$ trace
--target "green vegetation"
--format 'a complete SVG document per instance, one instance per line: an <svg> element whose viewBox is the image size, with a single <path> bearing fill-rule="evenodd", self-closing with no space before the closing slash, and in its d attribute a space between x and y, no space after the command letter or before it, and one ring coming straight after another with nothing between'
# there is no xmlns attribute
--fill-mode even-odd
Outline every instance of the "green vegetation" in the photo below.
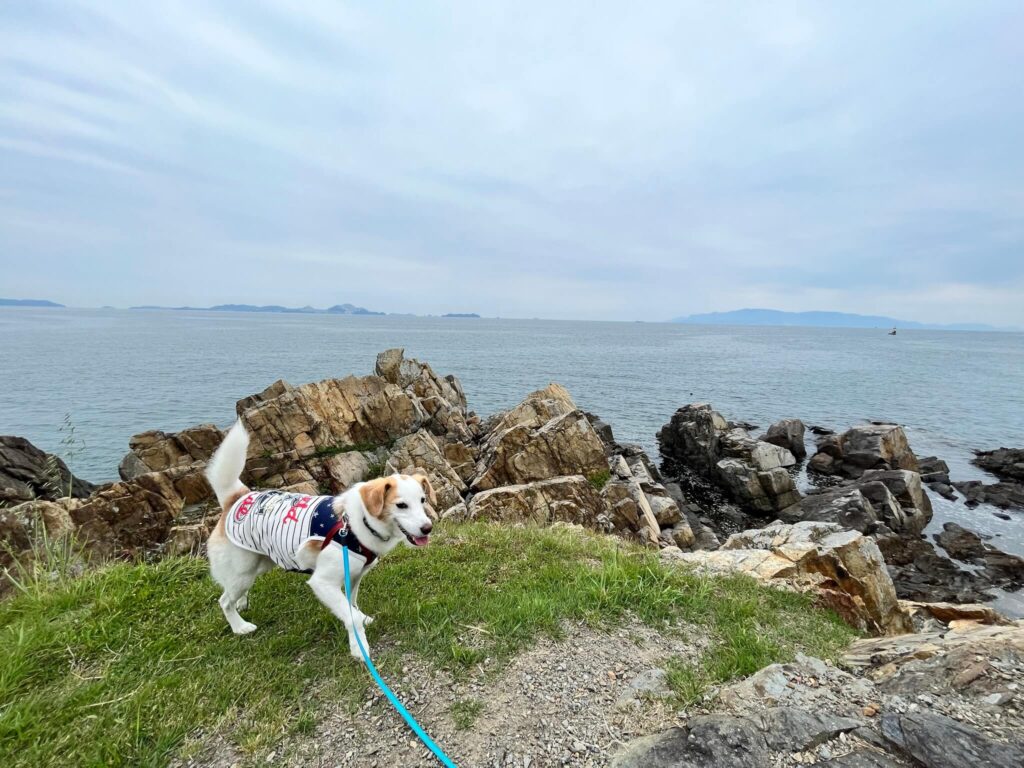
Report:
<svg viewBox="0 0 1024 768"><path fill-rule="evenodd" d="M372 480L384 476L387 468L387 461L382 459L370 462L368 464L367 470L364 477L364 480Z"/></svg>
<svg viewBox="0 0 1024 768"><path fill-rule="evenodd" d="M592 472L587 477L588 481L597 491L601 491L610 478L610 471L606 469Z"/></svg>
<svg viewBox="0 0 1024 768"><path fill-rule="evenodd" d="M467 730L472 727L483 710L483 703L476 699L464 699L455 702L451 708L452 719L459 730Z"/></svg>
<svg viewBox="0 0 1024 768"><path fill-rule="evenodd" d="M154 565L119 563L75 578L27 581L22 592L0 606L0 766L165 765L177 756L188 756L214 734L222 734L253 760L262 759L282 737L312 729L326 701L332 708L355 707L371 682L360 664L350 658L346 635L296 574L275 571L256 581L246 616L260 627L252 636L232 636L215 601L218 593L202 560L172 557ZM377 619L368 633L383 676L394 679L402 666L396 648L412 651L460 676L487 658L501 664L541 634L557 637L566 619L608 627L629 613L648 624L667 627L681 621L710 633L711 643L697 667L674 663L670 680L686 699L707 685L804 651L831 658L853 635L834 615L814 608L808 598L763 587L744 577L711 578L663 565L655 555L609 538L598 538L570 529L521 529L476 523L443 527L429 550L404 549L385 559L363 586L361 607ZM452 708L453 721L468 728L479 712L471 700Z"/></svg>

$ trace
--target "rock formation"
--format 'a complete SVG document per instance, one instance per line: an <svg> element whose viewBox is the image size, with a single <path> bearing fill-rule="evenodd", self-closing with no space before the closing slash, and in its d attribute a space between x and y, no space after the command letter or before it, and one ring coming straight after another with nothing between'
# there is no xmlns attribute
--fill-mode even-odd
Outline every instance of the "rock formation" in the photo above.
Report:
<svg viewBox="0 0 1024 768"><path fill-rule="evenodd" d="M96 489L94 485L74 476L63 460L38 448L26 439L12 436L0 436L0 505L9 505L37 499L52 500L68 496L75 498L84 498Z"/></svg>
<svg viewBox="0 0 1024 768"><path fill-rule="evenodd" d="M815 455L809 461L809 470L823 474L859 478L865 471L875 469L903 469L917 472L919 468L918 460L910 448L902 426L889 424L867 424L853 427L840 435L826 435L819 441Z"/></svg>

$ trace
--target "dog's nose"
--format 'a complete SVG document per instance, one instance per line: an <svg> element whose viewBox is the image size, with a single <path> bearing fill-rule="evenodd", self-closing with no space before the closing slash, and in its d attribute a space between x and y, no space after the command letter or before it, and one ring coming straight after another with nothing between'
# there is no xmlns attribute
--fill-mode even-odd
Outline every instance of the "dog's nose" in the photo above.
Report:
<svg viewBox="0 0 1024 768"><path fill-rule="evenodd" d="M429 521L421 527L421 531L423 535L429 535L432 530L433 524Z"/></svg>

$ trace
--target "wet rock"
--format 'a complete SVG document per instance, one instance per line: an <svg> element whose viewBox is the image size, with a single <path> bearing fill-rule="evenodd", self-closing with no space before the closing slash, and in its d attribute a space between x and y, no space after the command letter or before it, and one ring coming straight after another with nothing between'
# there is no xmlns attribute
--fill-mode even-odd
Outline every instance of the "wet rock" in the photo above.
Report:
<svg viewBox="0 0 1024 768"><path fill-rule="evenodd" d="M805 426L800 419L791 418L781 420L771 425L765 434L759 439L788 449L797 460L803 460L807 453L804 440L805 432Z"/></svg>
<svg viewBox="0 0 1024 768"><path fill-rule="evenodd" d="M931 602L983 602L993 599L992 595L986 592L987 583L978 576L960 568L950 560L938 554L932 544L923 539L897 535L881 535L876 537L876 542L883 555L899 597L904 599Z"/></svg>
<svg viewBox="0 0 1024 768"><path fill-rule="evenodd" d="M935 536L936 542L953 557L961 561L983 566L983 575L990 584L1004 588L1016 589L1024 585L1024 559L1004 552L983 541L977 534L951 522L943 524L943 531Z"/></svg>
<svg viewBox="0 0 1024 768"><path fill-rule="evenodd" d="M12 505L37 499L52 500L64 497L83 498L95 490L96 486L73 475L63 460L38 448L26 439L13 436L0 436L0 504Z"/></svg>
<svg viewBox="0 0 1024 768"><path fill-rule="evenodd" d="M1002 480L1009 482L1011 481L1024 482L1024 449L1013 449L1005 447L990 451L977 451L973 464L992 473Z"/></svg>
<svg viewBox="0 0 1024 768"><path fill-rule="evenodd" d="M944 523L942 532L934 535L935 540L951 557L964 562L978 563L986 552L986 546L978 535L954 523Z"/></svg>
<svg viewBox="0 0 1024 768"><path fill-rule="evenodd" d="M1015 508L1024 508L1024 485L1016 482L999 482L992 484L984 484L979 481L954 482L953 486L965 496L967 506L974 507L985 502L1004 509Z"/></svg>
<svg viewBox="0 0 1024 768"><path fill-rule="evenodd" d="M949 468L945 461L937 457L932 456L919 459L919 471L923 482L930 485L934 483L950 484L949 472Z"/></svg>

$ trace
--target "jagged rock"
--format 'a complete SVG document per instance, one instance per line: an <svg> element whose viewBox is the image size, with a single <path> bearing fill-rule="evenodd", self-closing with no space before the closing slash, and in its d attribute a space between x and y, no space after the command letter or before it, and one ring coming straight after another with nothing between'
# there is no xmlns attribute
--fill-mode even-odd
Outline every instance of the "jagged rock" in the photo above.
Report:
<svg viewBox="0 0 1024 768"><path fill-rule="evenodd" d="M992 595L984 591L987 585L979 576L958 567L950 560L939 555L931 544L923 539L899 535L886 535L876 537L877 544L884 557L898 595L902 599L932 602L983 602L992 599Z"/></svg>
<svg viewBox="0 0 1024 768"><path fill-rule="evenodd" d="M714 714L692 718L687 727L676 727L661 733L639 739L632 743L612 761L613 768L761 768L768 763L768 748L758 723L746 718Z"/></svg>
<svg viewBox="0 0 1024 768"><path fill-rule="evenodd" d="M804 520L837 523L843 528L855 530L864 533L873 533L879 520L874 507L858 488L836 488L818 493L810 494L797 503L781 511L780 518L786 523L796 523Z"/></svg>
<svg viewBox="0 0 1024 768"><path fill-rule="evenodd" d="M791 418L781 420L771 425L763 436L758 439L762 441L780 446L789 450L797 460L803 460L806 456L806 447L804 442L805 426L800 419Z"/></svg>
<svg viewBox="0 0 1024 768"><path fill-rule="evenodd" d="M949 468L945 461L937 457L932 456L919 459L919 471L922 481L927 484L950 484L949 472Z"/></svg>
<svg viewBox="0 0 1024 768"><path fill-rule="evenodd" d="M697 471L725 490L740 506L759 514L773 513L795 503L801 499L792 477L785 468L796 464L796 459L790 451L777 445L753 439L741 429L730 429L725 419L707 404L691 404L677 410L670 421L657 433L662 454L668 461Z"/></svg>
<svg viewBox="0 0 1024 768"><path fill-rule="evenodd" d="M803 751L814 748L844 733L852 731L863 724L860 720L819 712L812 712L796 707L771 707L762 714L762 725L768 747L773 750L785 752Z"/></svg>
<svg viewBox="0 0 1024 768"><path fill-rule="evenodd" d="M132 480L115 483L101 489L71 511L71 517L78 527L78 537L93 551L104 556L149 549L164 541L176 517L180 514L185 501L173 484L173 471L144 474Z"/></svg>
<svg viewBox="0 0 1024 768"><path fill-rule="evenodd" d="M984 542L977 534L951 522L946 522L941 533L935 535L936 542L954 558L961 561L983 566L983 575L989 583L1003 588L1016 589L1024 585L1024 559L1004 552Z"/></svg>
<svg viewBox="0 0 1024 768"><path fill-rule="evenodd" d="M597 415L589 412L583 412L605 447L606 454L610 455L620 449L614 438L612 427Z"/></svg>
<svg viewBox="0 0 1024 768"><path fill-rule="evenodd" d="M600 495L607 508L612 529L633 536L641 542L650 546L659 546L660 528L645 494L636 480L630 476L628 480L615 480L607 482L601 490Z"/></svg>
<svg viewBox="0 0 1024 768"><path fill-rule="evenodd" d="M349 451L326 457L321 463L324 479L331 493L340 494L354 485L367 479L370 468L371 461L376 462L376 458L372 452ZM275 487L276 485L289 484L283 476L278 484L263 483L260 487ZM302 481L292 478L296 482Z"/></svg>
<svg viewBox="0 0 1024 768"><path fill-rule="evenodd" d="M68 509L79 504L78 500L65 500L59 502L36 500L9 507L0 507L0 565L9 565L11 555L17 555L30 548L34 539L38 535L40 526L50 540L58 540L75 529Z"/></svg>
<svg viewBox="0 0 1024 768"><path fill-rule="evenodd" d="M452 468L467 485L471 482L476 472L476 456L471 446L458 442L446 442L443 447L444 456Z"/></svg>
<svg viewBox="0 0 1024 768"><path fill-rule="evenodd" d="M134 435L129 442L130 451L123 459L119 467L119 472L122 480L130 480L145 473L195 465L203 466L222 441L224 433L213 424L203 424L170 434L157 430L153 430Z"/></svg>
<svg viewBox="0 0 1024 768"><path fill-rule="evenodd" d="M917 472L905 470L869 470L862 473L861 480L866 483L879 482L884 484L896 498L905 511L914 513L915 525L919 526L915 533L920 533L931 519L933 512L931 503L922 486L921 477Z"/></svg>
<svg viewBox="0 0 1024 768"><path fill-rule="evenodd" d="M84 498L94 491L96 486L73 475L63 460L38 448L26 439L13 436L0 436L0 504L12 505L37 499L52 500L63 497Z"/></svg>
<svg viewBox="0 0 1024 768"><path fill-rule="evenodd" d="M948 522L943 525L943 531L934 535L935 541L952 557L963 562L978 563L986 552L987 548L978 535L952 522Z"/></svg>
<svg viewBox="0 0 1024 768"><path fill-rule="evenodd" d="M999 482L992 484L984 484L979 481L954 482L954 487L964 495L968 506L973 507L985 502L1004 509L1015 508L1024 508L1024 484L1013 482Z"/></svg>
<svg viewBox="0 0 1024 768"><path fill-rule="evenodd" d="M546 479L528 484L504 486L481 492L473 496L469 504L469 518L475 520L487 520L501 522L531 522L545 524L557 521L580 524L591 529L607 532L612 528L607 509L601 497L584 476L576 475Z"/></svg>
<svg viewBox="0 0 1024 768"><path fill-rule="evenodd" d="M392 449L388 464L391 471L412 475L421 470L429 479L435 491L440 510L445 510L459 503L468 489L460 476L450 465L432 435L425 429L397 440Z"/></svg>
<svg viewBox="0 0 1024 768"><path fill-rule="evenodd" d="M405 359L403 349L390 349L378 354L375 371L377 375L415 397L427 416L425 426L436 435L447 435L459 440L470 440L475 431L468 421L466 398L460 382L452 375L442 377L436 374L429 364L413 359Z"/></svg>
<svg viewBox="0 0 1024 768"><path fill-rule="evenodd" d="M896 497L885 483L876 480L867 482L859 481L854 487L867 499L874 509L879 521L893 531L917 536L920 532L919 522L920 518L912 512L912 520L908 522L908 515Z"/></svg>
<svg viewBox="0 0 1024 768"><path fill-rule="evenodd" d="M732 535L717 551L684 553L681 560L711 571L743 571L763 580L783 579L802 589L815 591L853 625L880 634L897 634L912 629L908 614L901 608L881 554L873 540L855 531L845 530L836 524L806 521L790 525L774 523L764 528Z"/></svg>
<svg viewBox="0 0 1024 768"><path fill-rule="evenodd" d="M816 472L858 478L868 469L904 469L917 472L919 466L917 458L911 450L901 426L888 424L870 424L853 427L842 434L825 436L818 444L818 451L810 460L808 468Z"/></svg>
<svg viewBox="0 0 1024 768"><path fill-rule="evenodd" d="M882 736L907 756L926 768L962 768L966 766L992 766L996 768L1017 768L1024 763L1024 747L995 741L977 729L936 713L922 711L900 715L892 714L883 716L881 723Z"/></svg>
<svg viewBox="0 0 1024 768"><path fill-rule="evenodd" d="M1003 447L992 451L977 451L973 463L979 467L993 473L1002 480L1009 482L1013 481L1024 482L1024 449L1013 449Z"/></svg>
<svg viewBox="0 0 1024 768"><path fill-rule="evenodd" d="M578 473L589 477L607 471L604 446L584 414L576 408L563 387L551 385L544 390L532 393L523 403L500 417L487 435L477 476L472 483L473 491L482 491L506 485L520 484Z"/></svg>

